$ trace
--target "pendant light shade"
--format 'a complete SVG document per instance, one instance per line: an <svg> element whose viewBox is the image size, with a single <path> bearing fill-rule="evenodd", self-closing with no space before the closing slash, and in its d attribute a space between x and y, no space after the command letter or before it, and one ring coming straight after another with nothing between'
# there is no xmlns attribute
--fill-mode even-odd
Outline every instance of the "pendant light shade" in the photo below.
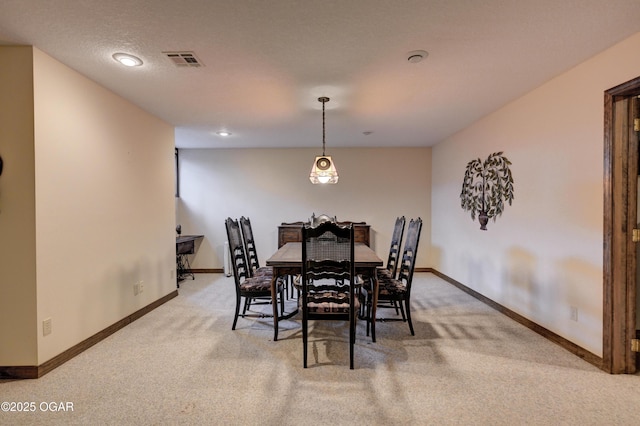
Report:
<svg viewBox="0 0 640 426"><path fill-rule="evenodd" d="M310 174L310 181L314 184L334 184L338 182L338 174L331 156L325 155L325 103L331 100L327 97L321 97L317 100L322 103L322 107L323 117L322 121L323 127L323 147L322 156L316 156Z"/></svg>
<svg viewBox="0 0 640 426"><path fill-rule="evenodd" d="M334 184L338 182L338 174L333 162L331 156L321 156L316 156L310 175L310 179L313 184Z"/></svg>

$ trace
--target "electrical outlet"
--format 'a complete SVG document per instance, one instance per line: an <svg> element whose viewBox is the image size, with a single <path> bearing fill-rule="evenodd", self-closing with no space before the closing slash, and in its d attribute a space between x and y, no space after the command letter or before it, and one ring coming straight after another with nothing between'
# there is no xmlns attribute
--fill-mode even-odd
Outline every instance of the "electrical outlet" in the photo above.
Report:
<svg viewBox="0 0 640 426"><path fill-rule="evenodd" d="M571 306L570 311L570 316L571 320L578 322L578 308L574 306Z"/></svg>
<svg viewBox="0 0 640 426"><path fill-rule="evenodd" d="M144 291L144 281L142 280L138 282L139 289L139 293L143 293Z"/></svg>
<svg viewBox="0 0 640 426"><path fill-rule="evenodd" d="M134 296L136 296L140 293L140 289L139 282L135 282L133 285L133 290Z"/></svg>
<svg viewBox="0 0 640 426"><path fill-rule="evenodd" d="M50 318L48 318L43 321L43 336L47 336L47 335L51 334L52 330L52 319Z"/></svg>

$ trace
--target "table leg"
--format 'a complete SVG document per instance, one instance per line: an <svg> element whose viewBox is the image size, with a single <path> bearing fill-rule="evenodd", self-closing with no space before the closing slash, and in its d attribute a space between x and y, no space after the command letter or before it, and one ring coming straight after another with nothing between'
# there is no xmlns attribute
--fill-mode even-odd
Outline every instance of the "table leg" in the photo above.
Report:
<svg viewBox="0 0 640 426"><path fill-rule="evenodd" d="M273 311L274 333L274 341L277 341L278 335L278 320L279 322L278 313L277 287L278 276L278 272L274 267L273 277L271 281L271 292Z"/></svg>
<svg viewBox="0 0 640 426"><path fill-rule="evenodd" d="M372 342L376 342L375 326L376 324L376 316L378 300L378 294L379 284L376 271L374 270L372 274L372 284L373 292L371 312L371 319L370 317L371 324L371 328Z"/></svg>

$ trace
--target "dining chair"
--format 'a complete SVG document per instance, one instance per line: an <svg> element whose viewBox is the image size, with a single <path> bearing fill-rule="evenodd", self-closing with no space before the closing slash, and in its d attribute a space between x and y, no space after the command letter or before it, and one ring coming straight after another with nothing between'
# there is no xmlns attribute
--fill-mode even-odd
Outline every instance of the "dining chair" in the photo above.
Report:
<svg viewBox="0 0 640 426"><path fill-rule="evenodd" d="M408 322L411 335L415 335L411 318L410 303L412 281L414 272L422 225L422 218L411 219L407 228L407 233L398 272L397 278L378 276L378 302L375 308L392 308L396 307L395 302L400 306L401 318L377 318L373 322L371 317L372 313L373 293L370 286L365 288L367 295L367 300L366 298L368 323L374 328L377 321L403 321ZM375 329L372 329L372 335L375 336Z"/></svg>
<svg viewBox="0 0 640 426"><path fill-rule="evenodd" d="M266 304L277 303L272 300L271 288L272 276L263 275L261 276L256 275L252 277L245 252L244 246L238 221L231 218L226 218L225 224L228 240L236 292L236 306L232 329L235 330L237 322L239 316L244 317L252 316L255 317L273 317L273 315L260 313L254 314L247 314L251 304L259 300L259 304ZM278 279L276 283L276 293L279 297L280 305L280 313L284 312L284 299L283 295L284 287L282 280ZM240 307L242 303L242 298L244 298L244 307L240 315Z"/></svg>
<svg viewBox="0 0 640 426"><path fill-rule="evenodd" d="M242 216L239 220L242 232L243 243L248 263L250 276L273 276L273 268L267 266L261 267L259 262L251 225L250 219Z"/></svg>
<svg viewBox="0 0 640 426"><path fill-rule="evenodd" d="M386 265L384 268L380 268L376 271L379 278L396 278L398 262L400 254L406 219L402 216L396 218L392 235L388 257Z"/></svg>
<svg viewBox="0 0 640 426"><path fill-rule="evenodd" d="M387 278L396 278L397 272L397 268L400 255L406 220L404 216L396 218L391 239L387 262L385 267L376 269L378 279ZM399 309L398 302L394 300L388 301L390 305L394 307L396 311L396 314L399 314ZM369 323L367 323L367 335L369 335Z"/></svg>
<svg viewBox="0 0 640 426"><path fill-rule="evenodd" d="M273 277L273 268L269 266L260 266L258 257L250 219L242 216L239 220L242 232L243 242L244 245L251 276L264 276ZM282 281L285 287L285 296L293 298L294 296L294 286L290 285L292 280L293 279L289 276L282 277Z"/></svg>
<svg viewBox="0 0 640 426"><path fill-rule="evenodd" d="M354 348L356 337L356 316L360 303L356 294L357 288L354 259L354 234L352 225L343 227L332 221L325 221L314 227L306 224L302 229L302 272L300 276L301 286L301 296L298 300L302 316L303 354L303 367L307 368L309 321L334 320L348 321L349 327L349 341L350 369L354 369Z"/></svg>

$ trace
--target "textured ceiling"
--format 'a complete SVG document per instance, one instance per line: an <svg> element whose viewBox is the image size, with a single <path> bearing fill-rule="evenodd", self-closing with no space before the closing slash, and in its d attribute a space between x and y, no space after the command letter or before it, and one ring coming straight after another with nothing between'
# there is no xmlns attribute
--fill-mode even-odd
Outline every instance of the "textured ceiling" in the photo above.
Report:
<svg viewBox="0 0 640 426"><path fill-rule="evenodd" d="M330 96L326 113L327 151L336 146L431 146L537 86L640 30L640 0L227 0L108 0L2 0L0 7L0 43L33 45L176 127L177 147L320 147L322 143L322 114L318 96ZM164 55L164 51L193 51L205 66L198 68L178 68ZM111 58L116 51L134 54L145 62L142 67L124 68ZM426 60L418 63L407 62L408 52L420 49L430 52ZM214 133L222 128L234 134L225 139Z"/></svg>

